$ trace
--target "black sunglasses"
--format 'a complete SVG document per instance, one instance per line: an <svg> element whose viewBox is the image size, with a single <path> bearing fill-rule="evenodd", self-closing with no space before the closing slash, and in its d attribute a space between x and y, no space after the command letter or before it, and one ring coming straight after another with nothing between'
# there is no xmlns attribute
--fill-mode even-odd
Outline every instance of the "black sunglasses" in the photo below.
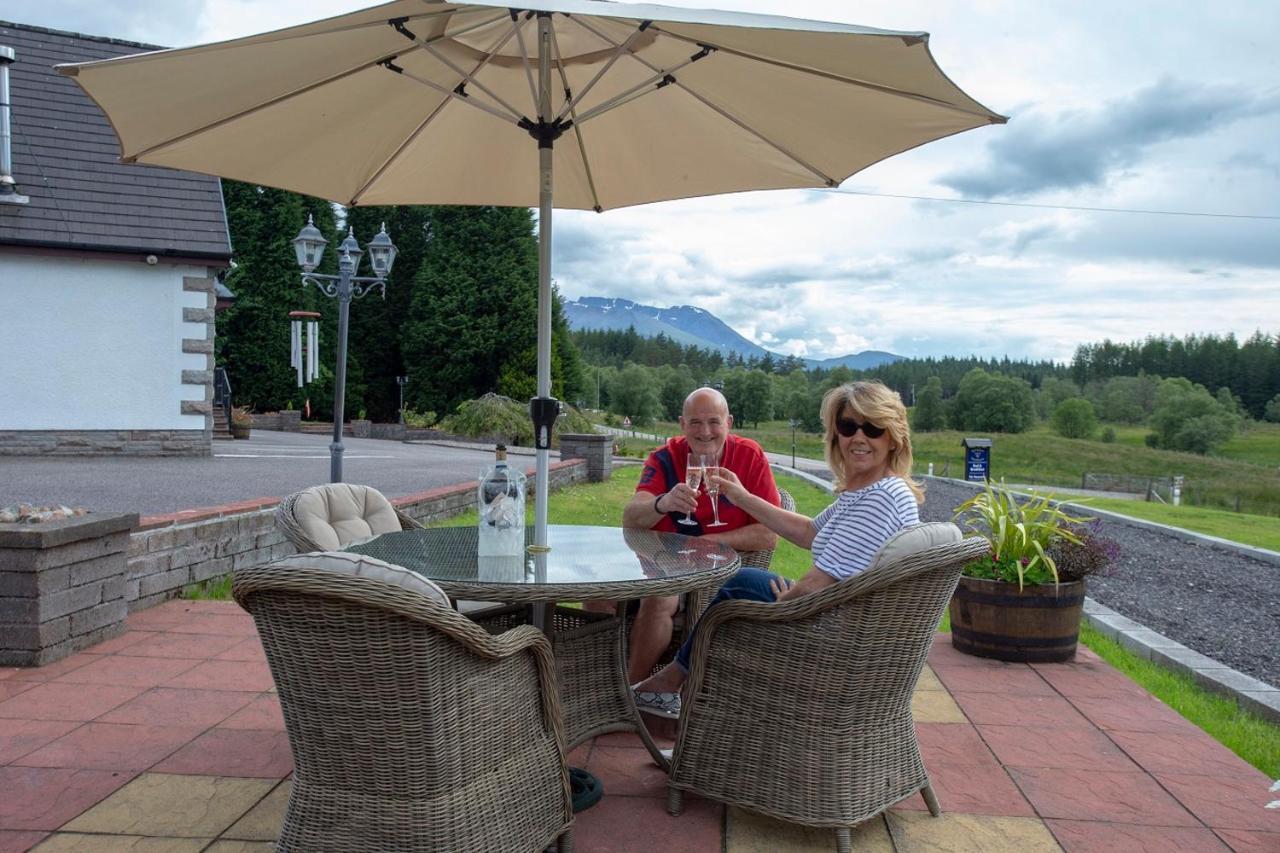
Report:
<svg viewBox="0 0 1280 853"><path fill-rule="evenodd" d="M860 429L869 440L881 437L887 430L883 427L877 426L869 422L861 423L851 418L837 418L835 425L836 431L843 437L853 437Z"/></svg>

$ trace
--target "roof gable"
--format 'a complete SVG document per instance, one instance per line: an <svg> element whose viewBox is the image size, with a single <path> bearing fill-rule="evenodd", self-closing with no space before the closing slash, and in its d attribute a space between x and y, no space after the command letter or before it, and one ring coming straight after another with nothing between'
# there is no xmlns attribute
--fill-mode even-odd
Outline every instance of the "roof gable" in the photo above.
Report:
<svg viewBox="0 0 1280 853"><path fill-rule="evenodd" d="M0 21L0 43L15 48L18 60L10 66L14 176L20 192L31 199L27 205L0 204L0 245L27 245L204 258L226 261L231 255L220 182L216 177L158 167L120 163L118 141L104 114L74 82L52 70L55 64L108 58L156 49L147 45L62 32Z"/></svg>

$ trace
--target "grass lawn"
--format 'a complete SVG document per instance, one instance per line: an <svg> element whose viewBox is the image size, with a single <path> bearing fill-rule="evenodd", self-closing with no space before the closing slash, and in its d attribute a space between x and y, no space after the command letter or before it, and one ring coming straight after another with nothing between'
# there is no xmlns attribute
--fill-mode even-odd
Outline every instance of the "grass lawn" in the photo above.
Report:
<svg viewBox="0 0 1280 853"><path fill-rule="evenodd" d="M1086 511L1092 507L1160 523L1257 547L1280 551L1280 525L1275 518L1193 506L1177 506L1116 498L1097 498L1061 493L1054 496L1062 500L1079 500Z"/></svg>

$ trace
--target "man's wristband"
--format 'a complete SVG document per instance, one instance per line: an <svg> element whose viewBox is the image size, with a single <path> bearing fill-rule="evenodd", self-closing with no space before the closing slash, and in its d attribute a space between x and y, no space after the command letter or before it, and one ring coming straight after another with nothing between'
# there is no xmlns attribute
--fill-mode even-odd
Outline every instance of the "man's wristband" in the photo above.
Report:
<svg viewBox="0 0 1280 853"><path fill-rule="evenodd" d="M659 509L658 505L661 499L666 496L666 493L662 493L655 498L653 505L653 509L655 513L660 515L664 515L665 513Z"/></svg>

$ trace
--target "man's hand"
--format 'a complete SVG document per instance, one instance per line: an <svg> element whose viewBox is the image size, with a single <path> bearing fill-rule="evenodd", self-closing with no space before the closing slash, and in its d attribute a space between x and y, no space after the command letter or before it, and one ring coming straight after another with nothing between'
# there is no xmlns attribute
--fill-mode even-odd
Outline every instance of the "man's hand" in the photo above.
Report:
<svg viewBox="0 0 1280 853"><path fill-rule="evenodd" d="M679 483L660 499L660 512L665 513L675 512L686 513L691 513L696 510L698 492L690 487L685 483Z"/></svg>
<svg viewBox="0 0 1280 853"><path fill-rule="evenodd" d="M775 576L770 579L770 587L776 601L781 601L785 599L792 587L793 583L790 579Z"/></svg>

